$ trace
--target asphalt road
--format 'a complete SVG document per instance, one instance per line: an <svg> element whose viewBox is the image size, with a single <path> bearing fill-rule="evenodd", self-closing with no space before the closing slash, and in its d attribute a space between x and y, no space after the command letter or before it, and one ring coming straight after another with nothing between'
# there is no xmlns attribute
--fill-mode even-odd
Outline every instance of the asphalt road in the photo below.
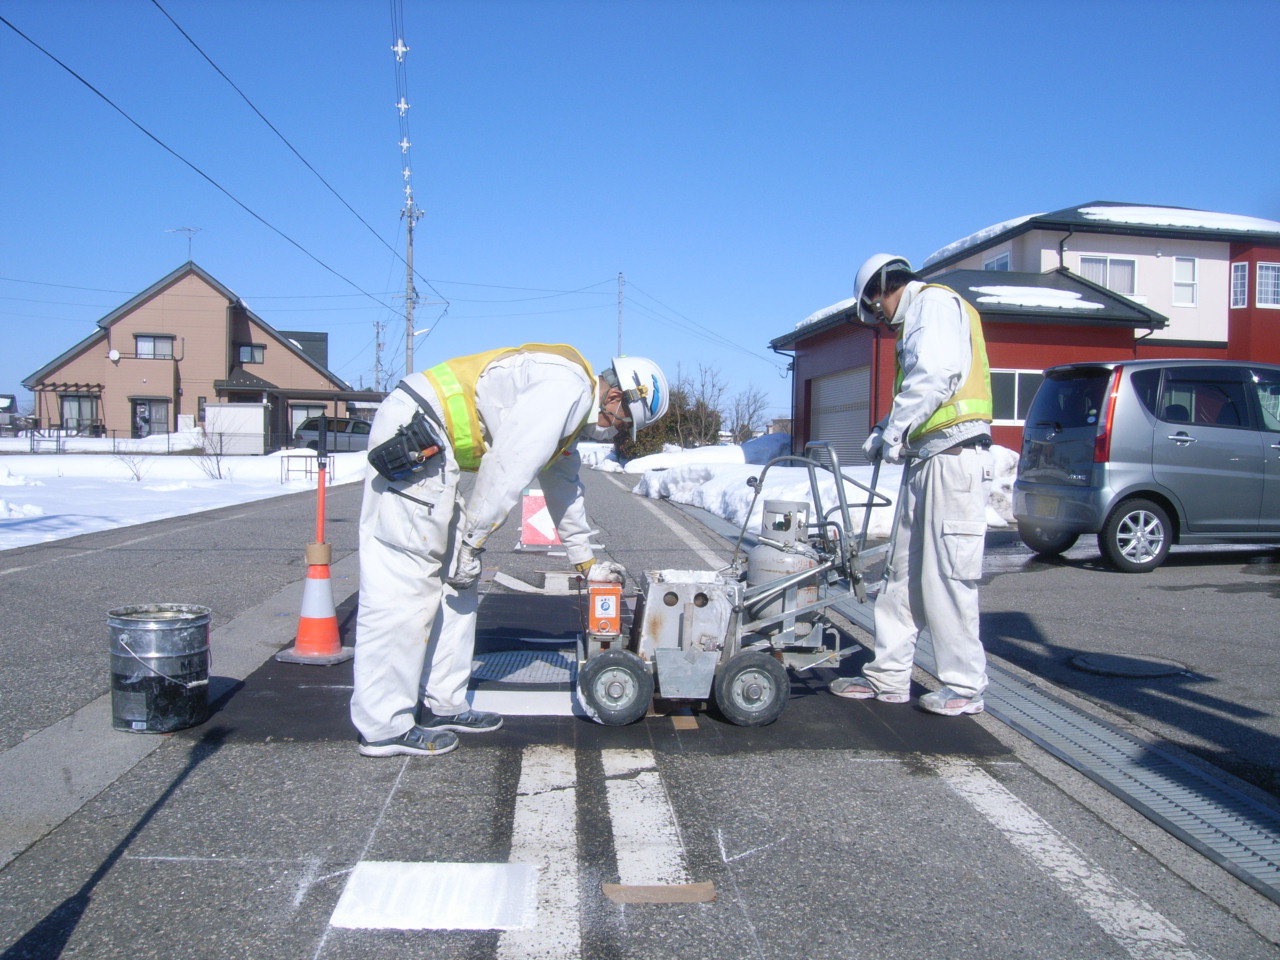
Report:
<svg viewBox="0 0 1280 960"><path fill-rule="evenodd" d="M510 716L502 732L467 738L460 749L440 759L358 758L345 712L350 669L251 663L224 692L209 723L174 736L135 735L81 724L64 755L41 749L51 728L107 691L107 608L141 599L205 603L215 609L214 657L243 662L237 643L288 643L314 500L304 495L0 554L0 583L8 613L14 584L24 591L0 641L0 767L19 755L37 773L76 779L79 765L125 744L147 746L0 869L0 957L327 958L823 958L827 957L1274 958L1280 939L1280 909L990 717L937 718L905 705L843 701L822 692L827 675L796 679L784 717L769 728L737 728L698 710L611 729L571 716ZM1266 590L1252 550L1199 564L1180 559L1145 577L1121 577L1094 566L1084 545L1060 562L1044 563L995 533L982 604L991 651L1060 684L1120 721L1214 757L1236 752L1266 766L1274 716L1274 665L1261 653ZM629 478L587 473L591 514L605 552L630 568L708 569L728 558L732 546L675 507L632 497ZM565 561L515 548L515 522L484 556L509 579L490 585L488 634L560 629L547 597L524 593ZM1138 653L1178 660L1199 678L1119 682L1071 667L1078 652ZM349 629L358 487L340 487L329 498L339 617ZM649 888L703 902L618 903ZM1221 707L1251 697L1248 713Z"/></svg>

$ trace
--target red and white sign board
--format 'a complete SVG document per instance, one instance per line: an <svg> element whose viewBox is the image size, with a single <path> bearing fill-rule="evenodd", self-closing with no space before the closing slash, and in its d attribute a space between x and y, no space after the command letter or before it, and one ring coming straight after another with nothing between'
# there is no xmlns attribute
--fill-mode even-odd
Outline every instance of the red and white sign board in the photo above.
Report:
<svg viewBox="0 0 1280 960"><path fill-rule="evenodd" d="M522 502L522 520L519 547L524 548L536 547L547 548L561 545L557 530L546 506L545 496L540 489L530 488L524 491Z"/></svg>

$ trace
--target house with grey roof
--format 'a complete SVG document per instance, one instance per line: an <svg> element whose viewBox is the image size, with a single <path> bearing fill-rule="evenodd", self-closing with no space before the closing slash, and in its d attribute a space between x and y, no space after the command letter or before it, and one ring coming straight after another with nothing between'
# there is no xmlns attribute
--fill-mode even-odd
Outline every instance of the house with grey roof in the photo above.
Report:
<svg viewBox="0 0 1280 960"><path fill-rule="evenodd" d="M184 416L192 426L203 422L207 404L250 403L265 405L267 432L273 447L287 444L299 422L314 415L347 416L376 402L382 394L354 389L327 368L327 334L278 331L253 313L236 294L197 265L189 261L99 320L95 331L22 381L35 395L35 416L45 429L119 437L134 437L173 432Z"/></svg>
<svg viewBox="0 0 1280 960"><path fill-rule="evenodd" d="M921 276L954 289L981 313L992 373L996 443L1020 450L1023 417L1045 368L1066 362L1131 358L1204 357L1280 362L1280 222L1253 217L1179 208L1099 201L1050 213L1023 216L991 226L941 248L916 266ZM770 343L773 350L793 357L793 433L798 445L809 440L831 440L844 461L861 461L860 442L888 410L892 397L894 355L891 331L859 325L852 298L819 310Z"/></svg>

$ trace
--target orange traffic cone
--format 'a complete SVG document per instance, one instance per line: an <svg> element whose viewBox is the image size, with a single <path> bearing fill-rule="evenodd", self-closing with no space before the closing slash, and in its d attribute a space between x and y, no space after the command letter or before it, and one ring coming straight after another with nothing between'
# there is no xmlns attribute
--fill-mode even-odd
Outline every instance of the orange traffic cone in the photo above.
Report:
<svg viewBox="0 0 1280 960"><path fill-rule="evenodd" d="M354 654L354 647L341 645L330 577L331 547L326 543L315 543L307 545L308 572L304 587L299 624L294 646L275 655L276 661L330 665L350 659Z"/></svg>

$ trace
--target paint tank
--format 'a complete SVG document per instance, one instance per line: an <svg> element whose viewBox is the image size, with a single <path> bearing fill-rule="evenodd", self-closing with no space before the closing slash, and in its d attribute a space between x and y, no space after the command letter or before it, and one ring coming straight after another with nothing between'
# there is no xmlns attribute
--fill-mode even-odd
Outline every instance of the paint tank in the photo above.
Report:
<svg viewBox="0 0 1280 960"><path fill-rule="evenodd" d="M765 500L759 542L748 554L747 581L749 588L814 568L818 563L816 552L807 545L808 522L810 503L802 501ZM819 602L819 592L816 583L802 587L778 598L754 613L759 620ZM811 622L796 623L796 636L807 636L812 628Z"/></svg>

